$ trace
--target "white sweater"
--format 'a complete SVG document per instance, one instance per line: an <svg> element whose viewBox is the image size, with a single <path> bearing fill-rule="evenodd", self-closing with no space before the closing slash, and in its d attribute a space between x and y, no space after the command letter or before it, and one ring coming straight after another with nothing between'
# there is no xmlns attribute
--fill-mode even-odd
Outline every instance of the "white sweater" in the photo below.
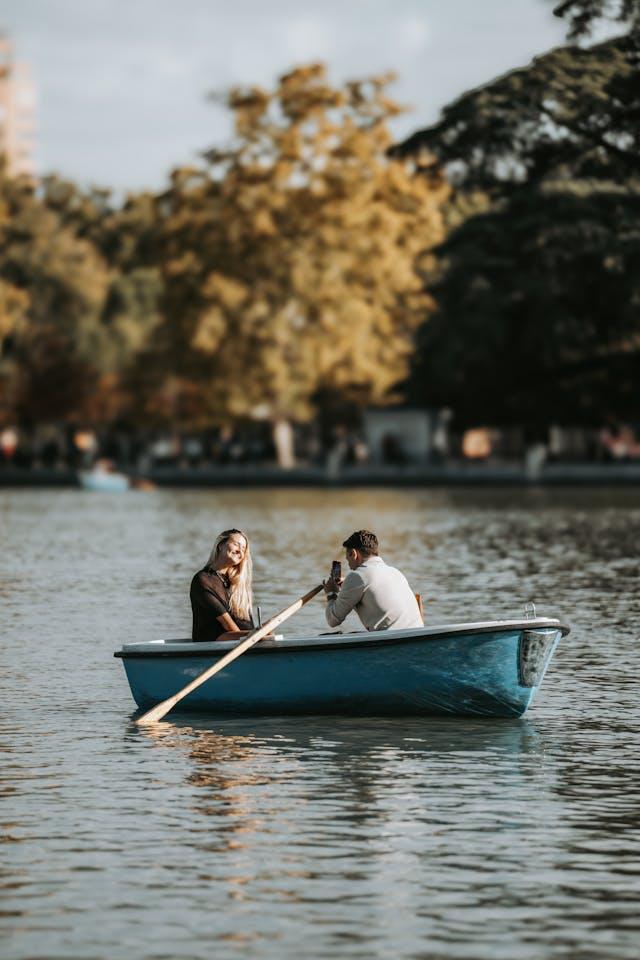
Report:
<svg viewBox="0 0 640 960"><path fill-rule="evenodd" d="M388 565L378 556L370 556L356 569L348 573L337 596L328 600L325 612L328 624L333 627L342 623L350 612L354 609L366 630L409 629L424 626L415 596L402 572Z"/></svg>

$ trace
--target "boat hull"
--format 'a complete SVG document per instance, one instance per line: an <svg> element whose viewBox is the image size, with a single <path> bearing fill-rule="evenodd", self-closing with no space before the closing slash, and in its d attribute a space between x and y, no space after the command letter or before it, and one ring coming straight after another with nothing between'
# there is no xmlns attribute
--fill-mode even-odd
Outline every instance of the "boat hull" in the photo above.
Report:
<svg viewBox="0 0 640 960"><path fill-rule="evenodd" d="M520 717L534 699L561 634L568 631L553 620L539 624L490 626L460 625L455 629L357 635L358 639L314 638L296 641L268 641L252 649L191 693L180 704L180 710L226 716L314 714L367 715L415 715L452 714L476 716ZM153 644L131 644L115 654L122 657L134 700L144 710L170 697L210 666L229 646L181 642L169 642L149 651Z"/></svg>

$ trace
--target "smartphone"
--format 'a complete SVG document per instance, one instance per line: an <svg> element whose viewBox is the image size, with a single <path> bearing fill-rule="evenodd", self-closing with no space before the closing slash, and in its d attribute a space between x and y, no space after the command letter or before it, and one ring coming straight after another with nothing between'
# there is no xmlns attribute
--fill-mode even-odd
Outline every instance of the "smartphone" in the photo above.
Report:
<svg viewBox="0 0 640 960"><path fill-rule="evenodd" d="M339 582L341 578L341 562L333 560L331 568L331 577L335 582Z"/></svg>

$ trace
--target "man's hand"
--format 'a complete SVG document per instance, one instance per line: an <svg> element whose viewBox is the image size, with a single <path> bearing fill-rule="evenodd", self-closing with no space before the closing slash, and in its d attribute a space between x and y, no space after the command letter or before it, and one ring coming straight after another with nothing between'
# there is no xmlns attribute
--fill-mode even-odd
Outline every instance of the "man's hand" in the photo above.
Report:
<svg viewBox="0 0 640 960"><path fill-rule="evenodd" d="M324 592L328 595L326 596L335 595L338 593L343 582L343 578L335 579L330 576L327 580L323 581Z"/></svg>

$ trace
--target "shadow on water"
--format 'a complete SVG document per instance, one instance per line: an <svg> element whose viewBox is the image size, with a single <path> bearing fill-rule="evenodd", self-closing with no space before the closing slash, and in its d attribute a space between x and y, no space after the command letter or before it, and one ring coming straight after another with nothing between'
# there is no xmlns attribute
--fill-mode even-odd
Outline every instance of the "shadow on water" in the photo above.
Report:
<svg viewBox="0 0 640 960"><path fill-rule="evenodd" d="M136 711L130 715L131 723L126 733L148 733L155 739L162 740L173 735L209 736L231 740L237 738L246 739L276 747L280 744L291 744L312 749L316 742L338 744L354 752L386 746L402 750L441 751L501 749L510 752L526 749L529 742L538 742L540 736L530 720L463 717L354 717L336 716L256 717L220 719L176 712L169 719L146 726L135 726L134 722L142 711Z"/></svg>

